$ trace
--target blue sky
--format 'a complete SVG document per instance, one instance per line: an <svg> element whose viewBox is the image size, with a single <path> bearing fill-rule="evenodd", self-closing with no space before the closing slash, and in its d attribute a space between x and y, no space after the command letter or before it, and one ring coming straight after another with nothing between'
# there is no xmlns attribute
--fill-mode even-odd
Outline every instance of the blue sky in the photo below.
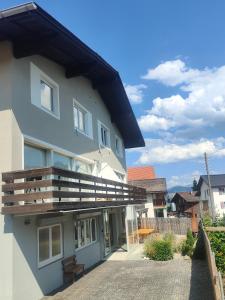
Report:
<svg viewBox="0 0 225 300"><path fill-rule="evenodd" d="M190 184L193 178L204 172L203 152L208 152L209 158L210 170L215 173L224 173L225 159L225 43L225 1L221 0L187 0L145 0L141 1L119 0L110 1L96 0L45 0L36 2L56 18L110 63L119 71L146 141L147 148L128 151L127 156L128 165L150 164L155 166L157 175L161 177L166 177L169 185L184 184ZM21 1L0 1L0 9L19 4Z"/></svg>

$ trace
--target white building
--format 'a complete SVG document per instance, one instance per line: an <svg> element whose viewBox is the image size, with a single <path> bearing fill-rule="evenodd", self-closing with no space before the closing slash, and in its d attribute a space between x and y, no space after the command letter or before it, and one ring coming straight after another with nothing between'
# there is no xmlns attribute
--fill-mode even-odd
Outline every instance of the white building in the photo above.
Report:
<svg viewBox="0 0 225 300"><path fill-rule="evenodd" d="M217 174L215 175L210 175L210 179L212 194L212 198L210 202L210 192L207 175L201 175L198 184L198 190L200 194L200 199L204 202L206 199L208 202L209 210L212 214L212 210L214 206L214 215L219 217L223 217L225 213L225 174Z"/></svg>

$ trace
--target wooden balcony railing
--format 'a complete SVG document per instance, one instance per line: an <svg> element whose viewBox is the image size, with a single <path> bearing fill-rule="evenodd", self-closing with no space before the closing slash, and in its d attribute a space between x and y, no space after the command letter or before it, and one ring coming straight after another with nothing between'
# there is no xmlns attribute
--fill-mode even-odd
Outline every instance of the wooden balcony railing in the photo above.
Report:
<svg viewBox="0 0 225 300"><path fill-rule="evenodd" d="M144 189L119 182L80 173L52 167L44 168L2 173L2 181L6 183L2 187L2 192L4 192L2 199L3 206L2 211L3 214L16 214L39 213L66 210L102 207L113 205L125 205L131 203L142 203L146 201L146 190Z"/></svg>

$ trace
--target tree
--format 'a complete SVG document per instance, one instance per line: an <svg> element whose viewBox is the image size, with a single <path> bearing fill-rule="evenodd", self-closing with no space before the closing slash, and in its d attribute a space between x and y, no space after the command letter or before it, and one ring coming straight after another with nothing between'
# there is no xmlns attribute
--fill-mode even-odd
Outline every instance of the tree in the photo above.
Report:
<svg viewBox="0 0 225 300"><path fill-rule="evenodd" d="M195 178L193 181L193 183L192 190L195 191L197 191L197 182Z"/></svg>

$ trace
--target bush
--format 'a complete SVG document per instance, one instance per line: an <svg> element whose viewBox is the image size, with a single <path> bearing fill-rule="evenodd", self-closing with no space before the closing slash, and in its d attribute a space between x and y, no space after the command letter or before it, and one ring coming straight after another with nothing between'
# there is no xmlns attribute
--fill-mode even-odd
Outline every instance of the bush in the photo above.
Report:
<svg viewBox="0 0 225 300"><path fill-rule="evenodd" d="M187 255L191 257L192 257L194 250L194 246L196 239L197 238L194 238L190 229L188 229L187 233L187 237L185 241L183 243L181 247L181 251L182 255Z"/></svg>
<svg viewBox="0 0 225 300"><path fill-rule="evenodd" d="M208 235L208 237L210 241L212 251L215 253L215 259L218 270L222 272L221 273L225 274L225 232L209 232Z"/></svg>
<svg viewBox="0 0 225 300"><path fill-rule="evenodd" d="M169 260L173 258L172 238L172 235L168 234L169 235L164 235L164 237L162 238L158 237L154 237L145 241L144 249L145 255L149 258L153 260L160 261L165 261Z"/></svg>
<svg viewBox="0 0 225 300"><path fill-rule="evenodd" d="M213 222L212 223L212 218L207 214L205 215L204 216L202 220L203 224L203 225L207 227L208 226L212 226Z"/></svg>

